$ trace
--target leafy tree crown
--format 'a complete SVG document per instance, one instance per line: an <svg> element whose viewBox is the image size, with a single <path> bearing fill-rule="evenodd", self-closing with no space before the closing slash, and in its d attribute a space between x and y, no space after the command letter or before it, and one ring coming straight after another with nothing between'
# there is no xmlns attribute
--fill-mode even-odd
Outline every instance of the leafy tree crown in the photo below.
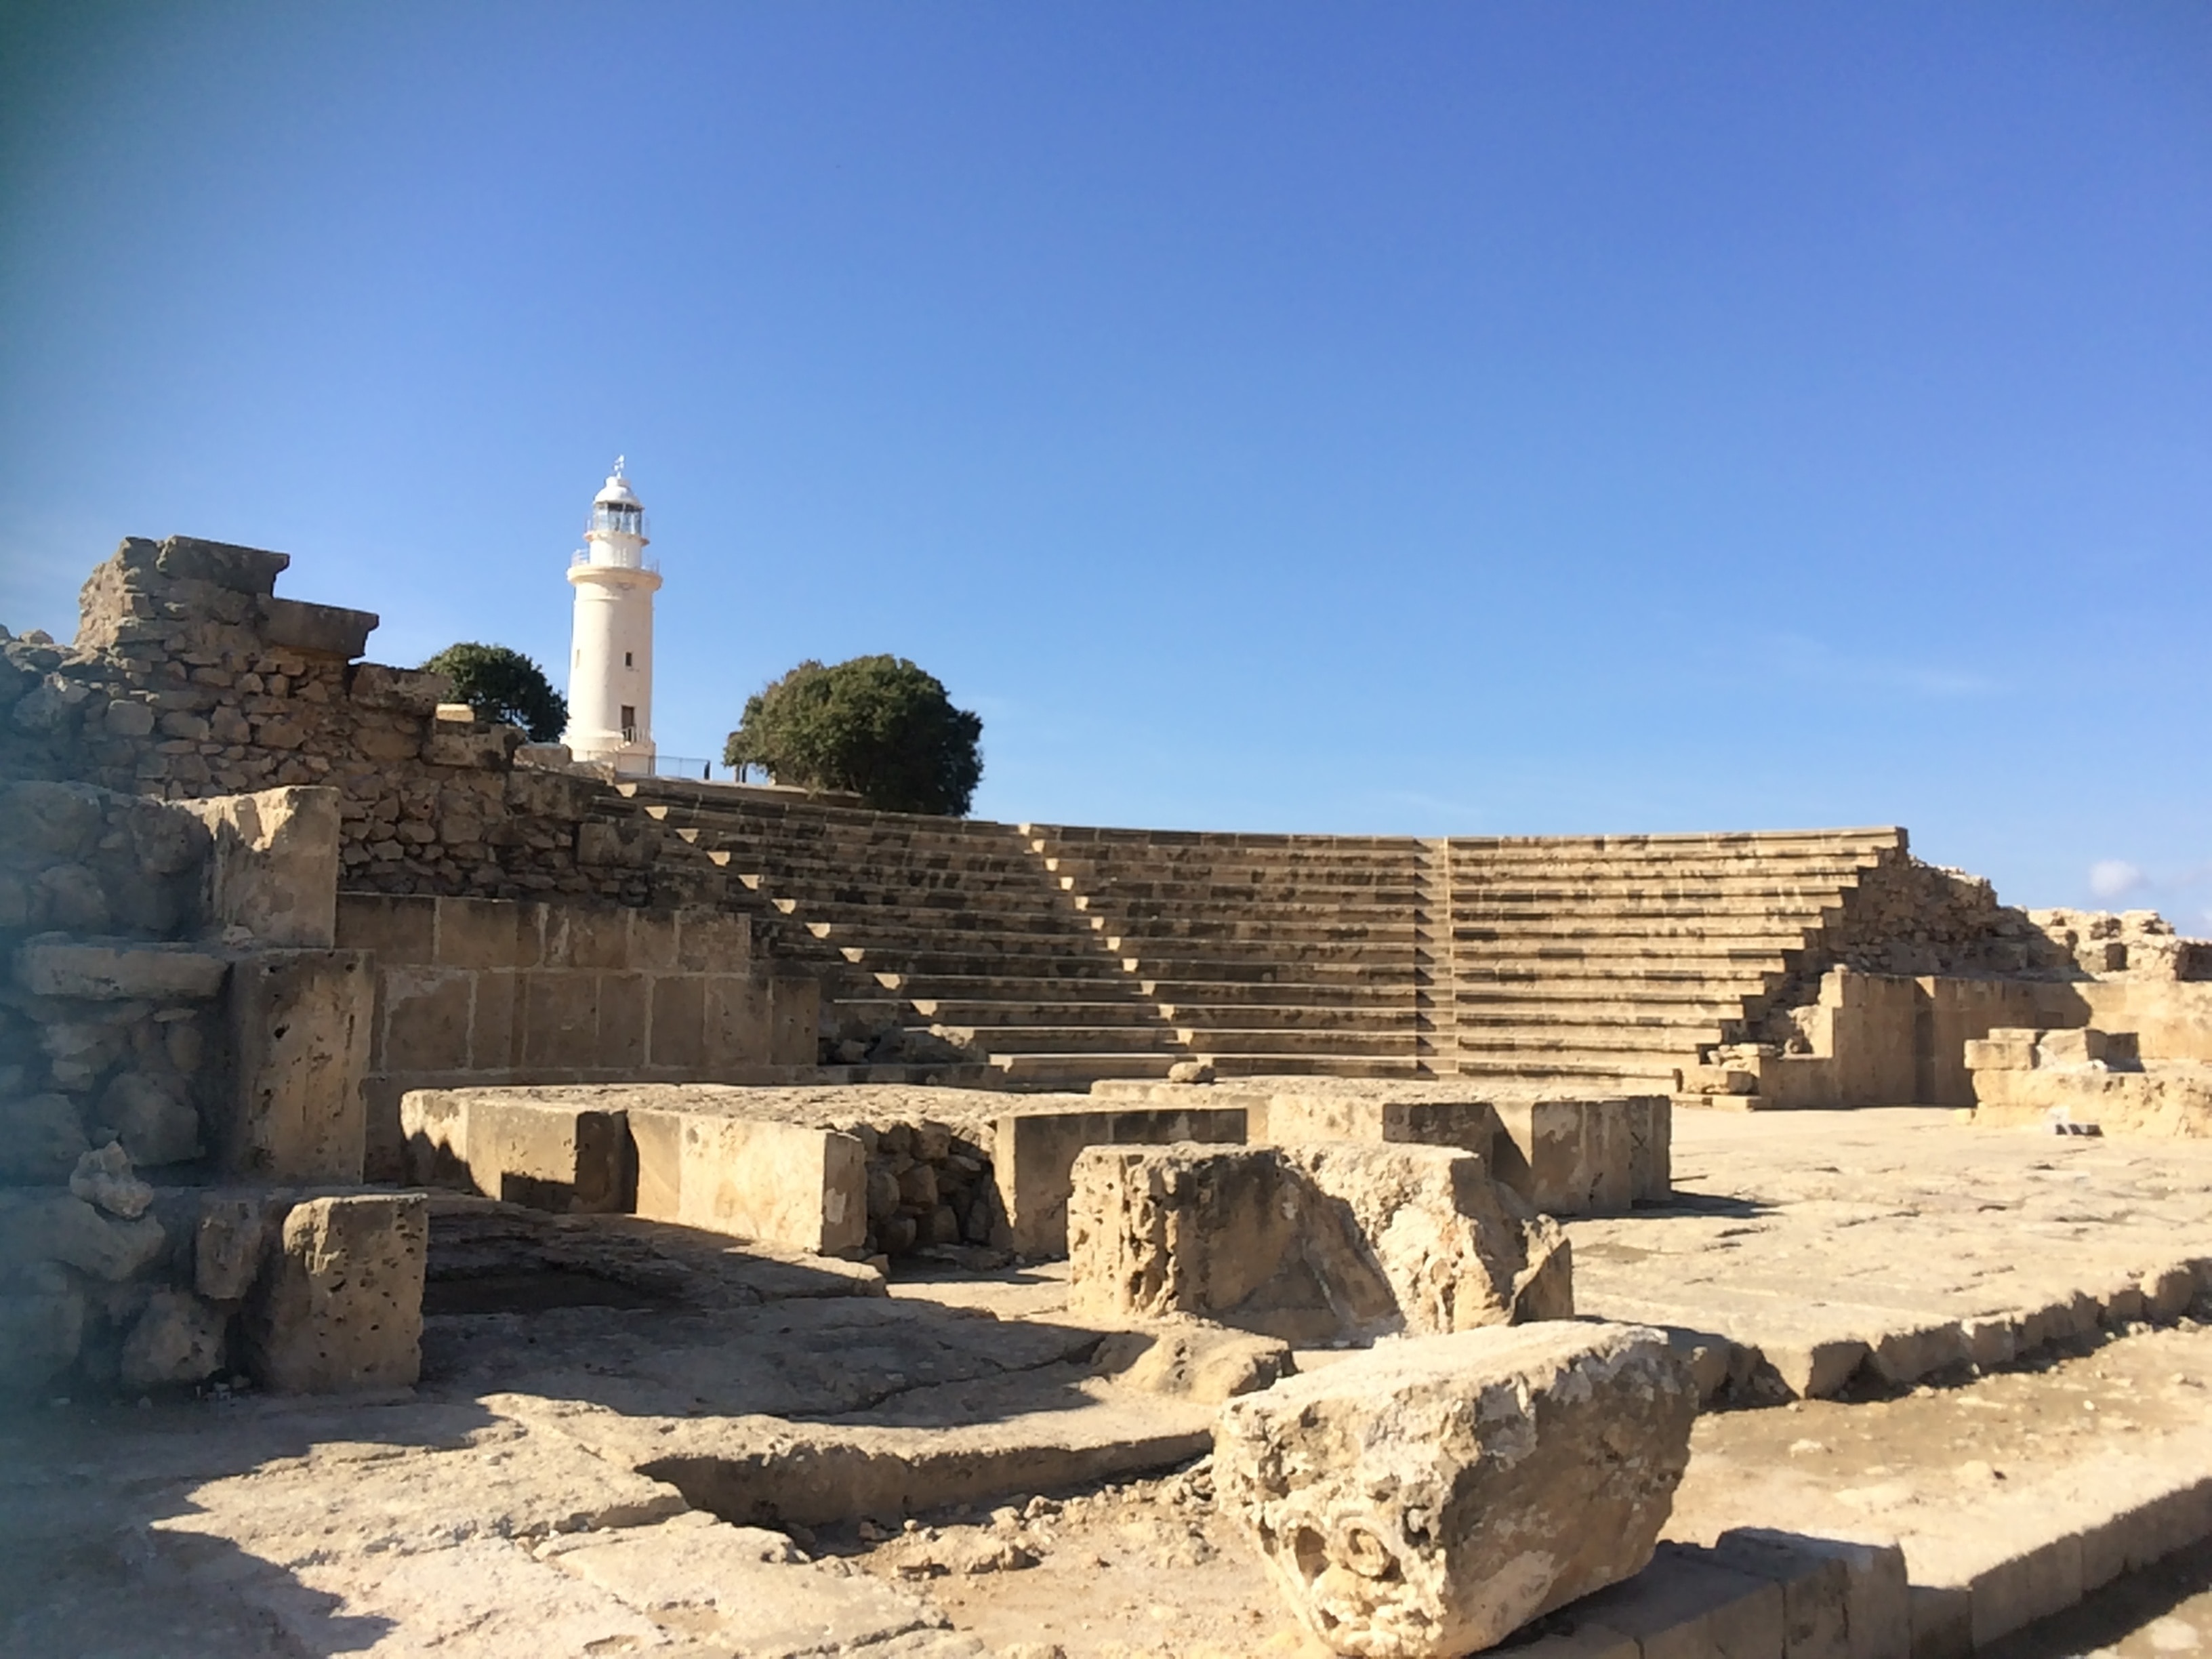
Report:
<svg viewBox="0 0 2212 1659"><path fill-rule="evenodd" d="M567 699L553 688L542 669L529 657L505 647L465 642L451 646L422 664L424 670L445 674L453 682L456 699L470 703L481 720L520 726L535 743L556 742L568 723Z"/></svg>
<svg viewBox="0 0 2212 1659"><path fill-rule="evenodd" d="M738 729L729 736L723 759L732 767L761 766L778 782L855 792L877 809L960 816L966 814L982 772L980 717L953 707L942 684L908 659L872 654L826 667L817 660L802 662L747 701Z"/></svg>

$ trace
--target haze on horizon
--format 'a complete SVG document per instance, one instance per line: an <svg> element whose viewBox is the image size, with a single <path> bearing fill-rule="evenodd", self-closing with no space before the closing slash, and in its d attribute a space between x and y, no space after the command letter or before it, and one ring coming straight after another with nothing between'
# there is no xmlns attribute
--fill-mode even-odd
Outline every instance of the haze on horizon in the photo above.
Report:
<svg viewBox="0 0 2212 1659"><path fill-rule="evenodd" d="M124 4L0 7L0 623L70 634L76 584L125 535L196 534L291 552L283 593L380 611L372 657L410 665L459 638L512 644L558 671L568 653L567 559L613 457L626 453L661 562L657 738L666 755L715 755L748 694L799 659L889 651L916 659L986 720L980 816L1176 827L1484 835L1904 823L1921 855L1990 876L2010 902L2160 907L2187 932L2212 932L2212 784L2205 763L2212 558L2212 13L2189 5L1169 5Z"/></svg>

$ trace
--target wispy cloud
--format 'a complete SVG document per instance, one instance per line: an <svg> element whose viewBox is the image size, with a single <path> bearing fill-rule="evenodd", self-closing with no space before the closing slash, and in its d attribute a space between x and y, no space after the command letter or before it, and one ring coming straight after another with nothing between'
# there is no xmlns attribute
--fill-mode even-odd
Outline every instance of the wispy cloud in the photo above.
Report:
<svg viewBox="0 0 2212 1659"><path fill-rule="evenodd" d="M2094 862L2088 870L2088 883L2091 890L2098 897L2109 900L2122 896L2145 885L2147 878L2141 868L2125 860L2108 859Z"/></svg>
<svg viewBox="0 0 2212 1659"><path fill-rule="evenodd" d="M2002 682L1976 672L1947 665L1905 662L1892 659L1846 653L1808 635L1783 632L1753 640L1751 643L1763 666L1804 680L1875 687L1925 697L1957 698L1990 696L2005 689Z"/></svg>

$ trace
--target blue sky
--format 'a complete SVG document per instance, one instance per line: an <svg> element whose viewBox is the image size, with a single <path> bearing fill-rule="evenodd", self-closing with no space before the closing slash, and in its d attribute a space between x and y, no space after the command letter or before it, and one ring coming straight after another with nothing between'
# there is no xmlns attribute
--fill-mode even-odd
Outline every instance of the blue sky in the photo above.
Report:
<svg viewBox="0 0 2212 1659"><path fill-rule="evenodd" d="M70 632L75 586L124 534L193 533L291 551L284 592L380 612L372 656L409 664L461 637L566 659L566 560L612 456L626 452L662 559L658 737L665 753L714 753L748 694L796 660L888 650L917 659L986 719L983 815L1165 826L1479 834L1905 823L1922 855L1991 875L2014 902L2148 904L2212 932L2212 11L2174 5L659 4L0 5L0 622Z"/></svg>

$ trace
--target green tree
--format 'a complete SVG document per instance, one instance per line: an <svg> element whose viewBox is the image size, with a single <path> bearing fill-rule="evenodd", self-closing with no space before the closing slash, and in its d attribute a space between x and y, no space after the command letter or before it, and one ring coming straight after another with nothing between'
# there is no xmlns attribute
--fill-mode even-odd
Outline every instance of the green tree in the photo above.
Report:
<svg viewBox="0 0 2212 1659"><path fill-rule="evenodd" d="M446 674L453 683L457 700L471 703L481 720L520 726L535 743L556 742L568 722L566 697L554 689L538 663L526 655L505 647L465 642L451 646L421 665L424 670Z"/></svg>
<svg viewBox="0 0 2212 1659"><path fill-rule="evenodd" d="M877 809L964 816L982 773L980 717L953 707L941 683L909 660L889 655L872 655L826 667L817 660L804 661L747 701L738 730L729 736L723 759L732 767L761 766L779 783L854 791Z"/></svg>

